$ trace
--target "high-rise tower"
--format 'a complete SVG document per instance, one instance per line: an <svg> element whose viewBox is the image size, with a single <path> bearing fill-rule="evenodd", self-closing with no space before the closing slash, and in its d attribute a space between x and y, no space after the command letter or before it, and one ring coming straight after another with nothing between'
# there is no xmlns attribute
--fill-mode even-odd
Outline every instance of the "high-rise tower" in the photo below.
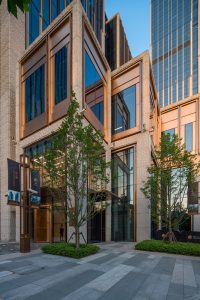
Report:
<svg viewBox="0 0 200 300"><path fill-rule="evenodd" d="M198 93L198 68L198 7L199 5L198 0L151 0L151 55L153 67L153 71L159 98L160 106L164 107Z"/></svg>

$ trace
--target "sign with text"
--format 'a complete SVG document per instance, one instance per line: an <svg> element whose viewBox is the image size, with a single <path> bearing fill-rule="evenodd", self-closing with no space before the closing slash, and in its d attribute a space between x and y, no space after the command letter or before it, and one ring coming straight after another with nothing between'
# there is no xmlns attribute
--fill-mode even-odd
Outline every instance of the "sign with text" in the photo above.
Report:
<svg viewBox="0 0 200 300"><path fill-rule="evenodd" d="M31 190L35 191L36 192L35 194L33 193L30 194L30 201L31 205L40 205L41 200L40 191L40 175L39 171L35 170L31 170Z"/></svg>
<svg viewBox="0 0 200 300"><path fill-rule="evenodd" d="M18 205L20 204L21 194L20 190L21 184L20 168L20 164L18 162L8 159L7 158L8 172L8 204L13 205Z"/></svg>

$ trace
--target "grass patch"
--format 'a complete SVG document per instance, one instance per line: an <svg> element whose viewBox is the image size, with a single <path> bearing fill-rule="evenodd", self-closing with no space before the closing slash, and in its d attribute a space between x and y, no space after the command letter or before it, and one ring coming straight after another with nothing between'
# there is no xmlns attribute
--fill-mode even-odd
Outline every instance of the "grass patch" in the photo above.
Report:
<svg viewBox="0 0 200 300"><path fill-rule="evenodd" d="M181 255L200 256L200 244L194 243L187 243L181 242L171 243L158 240L145 240L143 241L138 243L135 247L136 250L150 251L157 252L163 252L177 254Z"/></svg>
<svg viewBox="0 0 200 300"><path fill-rule="evenodd" d="M49 244L42 247L42 251L45 253L51 254L54 255L65 256L75 258L80 258L91 255L95 254L99 251L99 247L96 245L90 244L84 245L86 244L81 244L79 249L76 249L76 248L75 244L59 243L52 243L54 244Z"/></svg>

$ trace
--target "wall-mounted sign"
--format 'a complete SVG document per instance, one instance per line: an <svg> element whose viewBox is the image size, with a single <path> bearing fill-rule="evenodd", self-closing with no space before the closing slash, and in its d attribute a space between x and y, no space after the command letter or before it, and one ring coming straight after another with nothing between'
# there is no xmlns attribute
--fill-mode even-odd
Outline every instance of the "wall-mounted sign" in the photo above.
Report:
<svg viewBox="0 0 200 300"><path fill-rule="evenodd" d="M195 182L192 187L188 187L188 213L192 215L198 214L199 212L199 205L198 188L198 182Z"/></svg>
<svg viewBox="0 0 200 300"><path fill-rule="evenodd" d="M35 191L36 193L37 194L31 193L30 194L30 201L31 205L40 205L41 200L40 191L40 175L39 171L35 170L31 170L31 190Z"/></svg>
<svg viewBox="0 0 200 300"><path fill-rule="evenodd" d="M20 190L21 184L20 168L20 164L18 162L8 159L7 158L8 170L8 192L7 196L8 198L8 204L13 205L18 205L20 204L21 196Z"/></svg>

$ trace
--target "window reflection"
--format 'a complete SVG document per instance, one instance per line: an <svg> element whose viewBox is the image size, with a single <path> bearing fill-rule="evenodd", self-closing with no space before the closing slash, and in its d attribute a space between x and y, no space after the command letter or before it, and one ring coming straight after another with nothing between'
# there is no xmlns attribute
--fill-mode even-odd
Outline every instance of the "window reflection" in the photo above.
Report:
<svg viewBox="0 0 200 300"><path fill-rule="evenodd" d="M193 124L191 123L189 123L185 125L185 146L187 151L192 151L193 149L193 144L192 146L193 138L192 139L193 131Z"/></svg>
<svg viewBox="0 0 200 300"><path fill-rule="evenodd" d="M96 117L101 123L103 126L104 122L104 88L103 81L100 76L90 57L86 51L85 52L85 100L88 105Z"/></svg>
<svg viewBox="0 0 200 300"><path fill-rule="evenodd" d="M169 135L170 136L170 140L172 140L175 134L175 128L171 128L173 129L166 130L162 132L162 134Z"/></svg>
<svg viewBox="0 0 200 300"><path fill-rule="evenodd" d="M127 241L133 241L133 230L134 222L133 224L134 210L134 149L132 148L127 150L126 150L113 154L112 159L113 166L112 173L112 191L113 195L112 200L112 240Z"/></svg>
<svg viewBox="0 0 200 300"><path fill-rule="evenodd" d="M44 74L44 65L40 67L26 79L25 84L25 89L26 109L26 122L28 122L35 118L44 112L45 108L45 99L44 95L45 93Z"/></svg>
<svg viewBox="0 0 200 300"><path fill-rule="evenodd" d="M39 25L40 19L40 13L41 5L40 0L33 0L32 2L31 0L29 11L29 44L30 44L36 39L39 34L40 28L40 23Z"/></svg>
<svg viewBox="0 0 200 300"><path fill-rule="evenodd" d="M58 51L55 55L55 104L57 104L67 98L67 48L65 45L63 48Z"/></svg>
<svg viewBox="0 0 200 300"><path fill-rule="evenodd" d="M134 85L120 92L112 97L112 134L116 134L125 130L136 127L136 85Z"/></svg>

